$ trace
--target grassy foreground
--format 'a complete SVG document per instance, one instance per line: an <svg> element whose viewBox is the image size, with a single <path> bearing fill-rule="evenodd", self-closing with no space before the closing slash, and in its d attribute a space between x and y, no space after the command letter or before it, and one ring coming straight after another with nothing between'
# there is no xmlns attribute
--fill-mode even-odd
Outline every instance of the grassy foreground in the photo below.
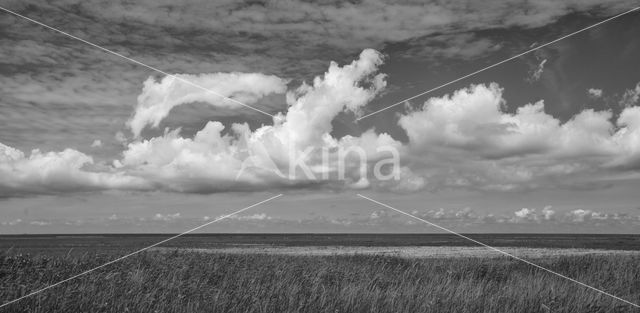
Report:
<svg viewBox="0 0 640 313"><path fill-rule="evenodd" d="M238 255L183 253L156 253L150 252L135 256L3 308L0 312L310 312L590 312L640 312L629 305L563 279L540 271L526 264L508 259L405 259L377 256L341 256L319 257L259 255ZM32 257L23 255L3 256L0 260L0 302L5 302L113 259L114 255L87 255L80 256ZM582 256L536 260L538 264L636 303L640 303L640 256Z"/></svg>

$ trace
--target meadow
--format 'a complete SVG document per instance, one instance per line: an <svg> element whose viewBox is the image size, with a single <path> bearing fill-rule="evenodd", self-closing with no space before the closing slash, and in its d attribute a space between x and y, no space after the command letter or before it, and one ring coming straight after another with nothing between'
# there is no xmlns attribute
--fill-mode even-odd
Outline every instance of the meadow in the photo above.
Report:
<svg viewBox="0 0 640 313"><path fill-rule="evenodd" d="M0 309L5 312L329 312L632 312L633 308L626 304L520 262L505 258L410 259L379 256L326 256L322 257L249 254L242 255L181 252L177 250L171 253L143 253ZM0 298L4 302L111 260L113 255L88 253L82 255L52 256L4 255L0 261ZM541 265L636 303L640 302L640 257L636 255L560 257L535 260Z"/></svg>
<svg viewBox="0 0 640 313"><path fill-rule="evenodd" d="M251 253L236 254L191 252L185 247L220 246L233 242L243 246L243 235L211 236L208 241L196 236L172 243L181 247L163 247L161 251L150 251L141 253L2 308L0 312L298 312L611 312L640 312L629 305L521 262L505 257L405 258L380 255L282 255ZM126 248L117 249L112 237L95 236L88 239L66 237L48 241L42 237L14 240L12 248L6 248L10 240L1 240L5 245L0 261L0 302L5 302L112 260L131 251L134 246L155 238L138 237L127 244L117 237ZM538 264L635 303L640 303L640 254L563 255L559 248L557 256L530 259ZM337 238L344 244L354 240L324 235L305 242L314 245ZM381 242L387 245L398 238L379 236ZM260 244L272 243L273 237L265 236ZM311 237L301 236L293 241L302 246L300 240ZM627 240L636 241L638 236L630 236ZM433 244L442 241L431 238Z"/></svg>

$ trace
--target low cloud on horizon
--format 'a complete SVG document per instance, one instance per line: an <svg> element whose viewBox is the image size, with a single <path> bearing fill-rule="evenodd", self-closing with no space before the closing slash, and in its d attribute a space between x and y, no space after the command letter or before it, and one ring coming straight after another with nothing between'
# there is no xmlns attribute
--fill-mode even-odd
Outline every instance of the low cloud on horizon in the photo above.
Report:
<svg viewBox="0 0 640 313"><path fill-rule="evenodd" d="M525 208L506 214L484 214L467 207L462 209L432 209L414 210L409 213L458 232L473 232L481 230L499 233L510 232L538 232L551 230L555 232L580 232L603 233L611 232L628 233L640 226L640 216L623 213L607 213L593 210L577 209L557 213L550 205L540 210ZM284 216L275 216L259 209L254 213L245 213L222 220L213 227L201 230L205 232L280 232L284 230L298 232L366 232L370 233L403 232L441 233L438 229L434 229L398 213L386 210L375 210L368 214L355 214L345 217L333 217L324 215L312 216L295 219ZM188 214L184 216L179 212L161 213L139 217L113 214L108 216L76 218L18 218L1 222L0 225L5 233L22 233L26 231L34 233L63 232L73 233L84 230L92 233L111 232L121 232L128 233L168 231L174 232L192 228L220 217L207 215L199 217Z"/></svg>

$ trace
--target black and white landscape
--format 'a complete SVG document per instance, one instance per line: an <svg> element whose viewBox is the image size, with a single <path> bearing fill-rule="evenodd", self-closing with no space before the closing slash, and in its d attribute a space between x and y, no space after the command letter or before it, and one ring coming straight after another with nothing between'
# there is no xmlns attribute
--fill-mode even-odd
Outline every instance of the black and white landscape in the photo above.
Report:
<svg viewBox="0 0 640 313"><path fill-rule="evenodd" d="M635 1L339 1L27 1L0 1L0 312L640 312L640 8Z"/></svg>

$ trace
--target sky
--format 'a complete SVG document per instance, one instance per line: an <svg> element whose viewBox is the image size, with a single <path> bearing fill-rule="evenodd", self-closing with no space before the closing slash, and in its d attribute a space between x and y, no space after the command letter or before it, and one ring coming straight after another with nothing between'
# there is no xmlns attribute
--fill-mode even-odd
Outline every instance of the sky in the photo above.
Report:
<svg viewBox="0 0 640 313"><path fill-rule="evenodd" d="M168 76L2 11L0 18L0 233L39 233L180 232L279 194L283 196L200 230L206 232L441 232L357 196L361 194L458 232L640 233L640 61L640 14L636 11L409 101L405 99L635 7L634 1L361 1L343 2L323 1L186 1L62 1L1 1L3 7L173 75ZM398 102L403 103L371 116L366 115Z"/></svg>

